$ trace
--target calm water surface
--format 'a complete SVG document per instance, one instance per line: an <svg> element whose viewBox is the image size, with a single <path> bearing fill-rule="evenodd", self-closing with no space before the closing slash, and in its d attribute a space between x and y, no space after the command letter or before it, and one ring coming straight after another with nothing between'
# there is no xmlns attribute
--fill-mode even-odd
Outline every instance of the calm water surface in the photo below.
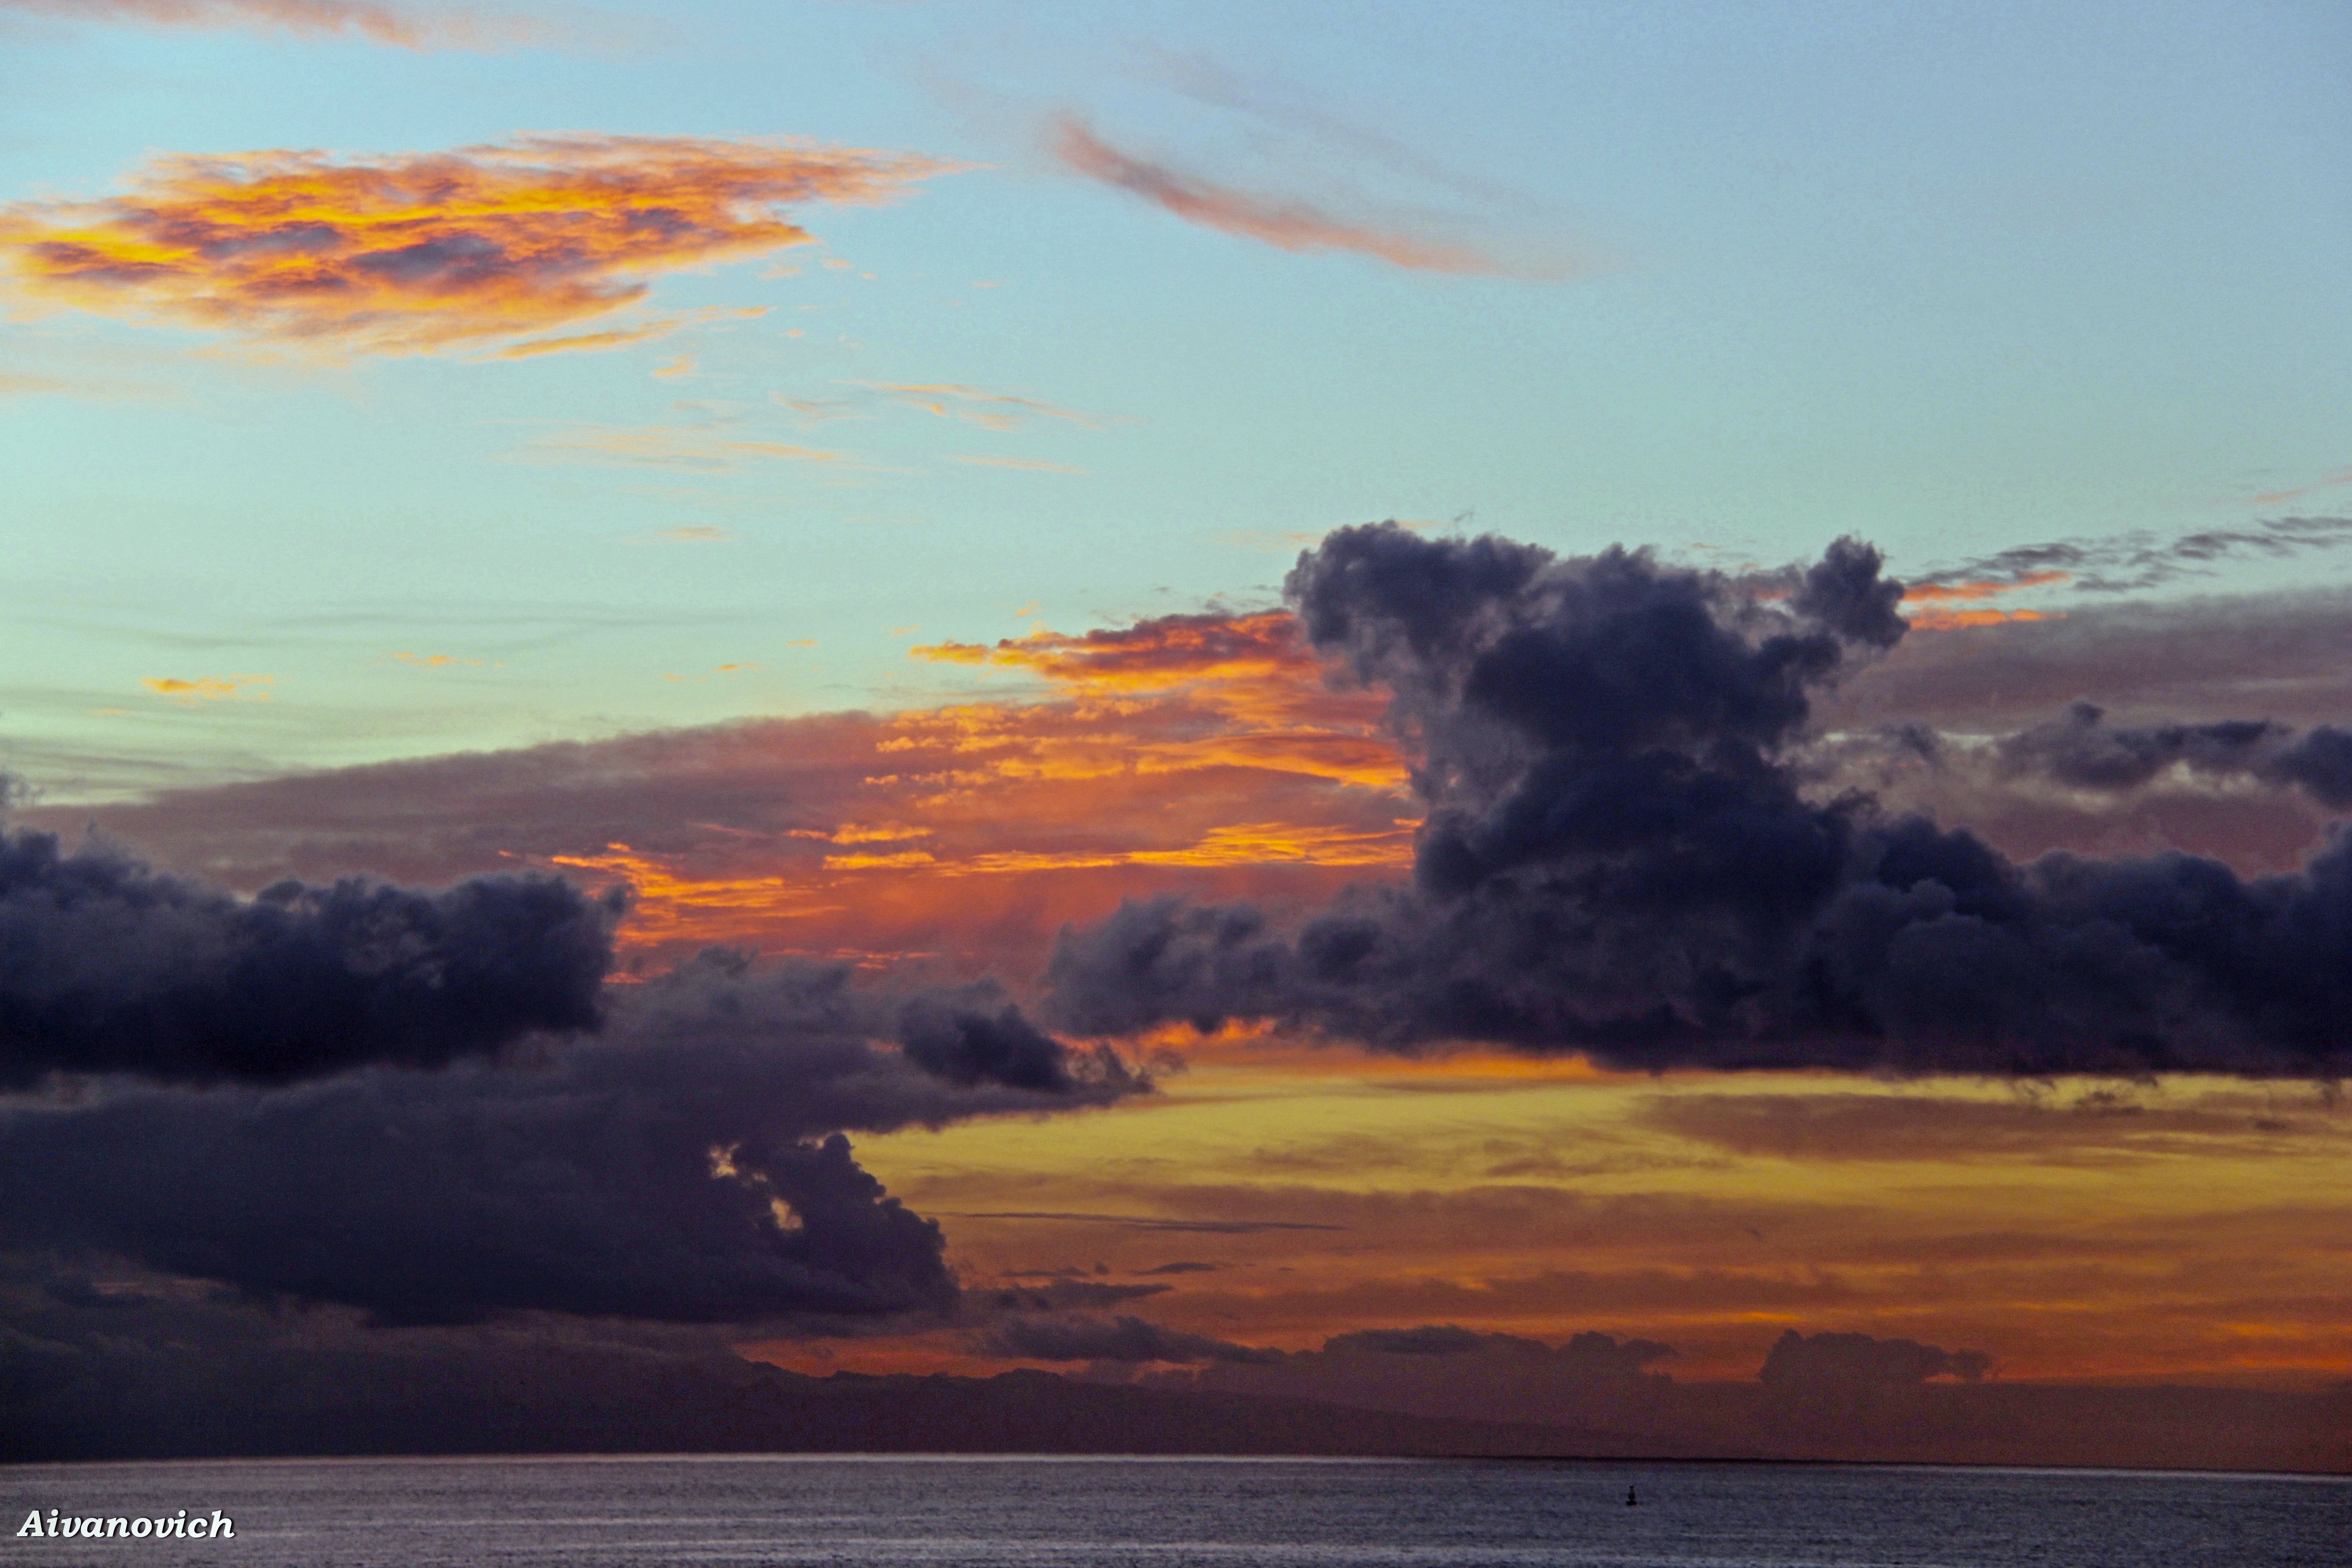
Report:
<svg viewBox="0 0 2352 1568"><path fill-rule="evenodd" d="M1290 1568L1294 1565L1643 1565L1646 1568L1802 1568L1869 1564L2092 1568L2344 1568L2352 1563L2352 1479L2139 1473L1816 1467L1287 1460L907 1458L894 1457L264 1461L0 1468L0 1564L234 1563L254 1568L361 1564L535 1568L539 1565L837 1564L846 1568ZM13 1535L32 1509L85 1515L225 1511L236 1523L234 1542L36 1541Z"/></svg>

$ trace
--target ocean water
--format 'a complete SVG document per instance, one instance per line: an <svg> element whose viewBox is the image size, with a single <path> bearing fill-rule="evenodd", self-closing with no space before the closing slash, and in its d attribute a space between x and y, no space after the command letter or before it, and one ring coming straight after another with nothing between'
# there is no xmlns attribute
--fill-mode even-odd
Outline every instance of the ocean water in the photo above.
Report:
<svg viewBox="0 0 2352 1568"><path fill-rule="evenodd" d="M2352 1479L1877 1467L1368 1460L723 1457L692 1458L236 1461L0 1467L0 1565L230 1563L262 1568L379 1564L476 1567L824 1564L851 1568L1283 1568L1336 1565L1641 1565L1644 1568L1801 1568L1877 1564L1956 1568L2344 1568L2352 1563ZM234 1541L39 1540L14 1535L30 1510L62 1515L228 1515Z"/></svg>

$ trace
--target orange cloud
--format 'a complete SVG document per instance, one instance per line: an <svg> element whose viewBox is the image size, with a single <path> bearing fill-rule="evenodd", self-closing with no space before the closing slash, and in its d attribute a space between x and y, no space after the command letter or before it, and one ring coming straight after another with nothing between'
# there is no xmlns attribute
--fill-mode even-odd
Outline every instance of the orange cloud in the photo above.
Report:
<svg viewBox="0 0 2352 1568"><path fill-rule="evenodd" d="M820 201L871 203L951 166L918 157L769 139L719 140L576 134L530 137L446 153L352 161L293 151L158 158L135 174L130 193L92 202L28 201L0 207L0 259L22 300L113 317L215 330L334 353L430 353L452 344L535 332L608 312L645 297L652 275L809 242L808 232L776 213L778 206Z"/></svg>
<svg viewBox="0 0 2352 1568"><path fill-rule="evenodd" d="M1976 601L2030 588L2057 584L2069 581L2071 574L2063 571L2046 570L2026 573L2008 579L1952 584L1913 584L1906 585L1904 596L1905 601Z"/></svg>
<svg viewBox="0 0 2352 1568"><path fill-rule="evenodd" d="M877 963L943 952L1017 973L1034 965L1063 922L1099 918L1125 898L1163 888L1307 902L1364 875L1394 874L1411 862L1415 819L1400 753L1381 725L1384 702L1372 692L1331 690L1286 613L1176 616L1074 637L1047 633L989 647L947 644L919 650L919 657L1026 673L1051 683L1045 698L685 731L660 745L688 748L638 778L631 763L608 775L627 802L562 847L547 845L524 858L627 879L637 892L622 940L639 954L674 954L712 942Z"/></svg>
<svg viewBox="0 0 2352 1568"><path fill-rule="evenodd" d="M2071 580L2071 573L2056 570L2025 572L2013 577L1955 583L1926 583L1906 584L1903 596L1906 609L1916 602L1924 602L1927 607L1909 611L1906 617L1914 630L1937 631L2063 617L2039 611L1989 608L1939 608L1949 604L1972 604L2018 591L2063 584Z"/></svg>
<svg viewBox="0 0 2352 1568"><path fill-rule="evenodd" d="M931 661L1024 670L1073 689L1097 694L1166 689L1204 682L1217 682L1215 700L1234 711L1295 720L1307 713L1330 714L1334 702L1343 702L1349 725L1368 724L1381 711L1378 699L1360 693L1345 700L1323 688L1323 668L1305 644L1293 616L1281 610L1240 616L1212 613L1159 617L1129 626L1066 637L1041 626L1024 637L1003 639L992 646L947 642L911 648L909 656Z"/></svg>
<svg viewBox="0 0 2352 1568"><path fill-rule="evenodd" d="M0 0L0 9L69 19L208 31L239 29L318 38L359 37L376 44L418 50L454 49L485 52L514 46L554 41L557 32L542 22L525 16L486 14L470 8L394 5L362 0Z"/></svg>
<svg viewBox="0 0 2352 1568"><path fill-rule="evenodd" d="M601 332L529 340L495 350L494 358L519 359L567 351L593 351L622 346L662 336L676 329L676 321L661 321L633 329L619 329Z"/></svg>
<svg viewBox="0 0 2352 1568"><path fill-rule="evenodd" d="M241 675L226 677L204 677L192 679L177 678L146 678L140 682L147 689L177 701L190 703L245 698L256 700L267 700L271 693L266 689L274 683L274 678L268 675Z"/></svg>
<svg viewBox="0 0 2352 1568"><path fill-rule="evenodd" d="M1184 220L1291 252L1341 251L1369 256L1403 268L1458 275L1534 276L1474 247L1341 219L1302 201L1266 197L1240 191L1122 153L1102 141L1082 119L1066 113L1053 121L1052 151L1071 170L1138 195Z"/></svg>
<svg viewBox="0 0 2352 1568"><path fill-rule="evenodd" d="M1925 610L1906 617L1914 630L1935 631L1982 626L2012 622L2030 622L2063 616L2028 610L2006 611L1988 608L1965 610Z"/></svg>
<svg viewBox="0 0 2352 1568"><path fill-rule="evenodd" d="M992 646L940 644L920 657L960 663L1009 688L1001 697L891 713L759 720L604 741L310 773L98 812L108 829L215 867L238 887L259 889L285 876L368 869L405 881L435 881L524 863L630 880L637 893L622 935L633 959L657 963L711 943L877 963L924 953L1011 976L1034 973L1062 924L1105 917L1125 898L1178 891L1300 907L1322 904L1349 881L1393 879L1410 861L1417 810L1379 692L1333 689L1286 613L1178 616L1083 635L1042 634Z"/></svg>

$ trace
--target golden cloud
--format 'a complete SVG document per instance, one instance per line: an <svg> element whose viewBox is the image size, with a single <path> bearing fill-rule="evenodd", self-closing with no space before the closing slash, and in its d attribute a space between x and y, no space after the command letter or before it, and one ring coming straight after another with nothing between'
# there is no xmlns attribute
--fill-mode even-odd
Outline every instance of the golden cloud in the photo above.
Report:
<svg viewBox="0 0 2352 1568"><path fill-rule="evenodd" d="M268 701L275 678L265 674L188 679L170 677L142 679L141 684L152 692L184 703L245 699Z"/></svg>
<svg viewBox="0 0 2352 1568"><path fill-rule="evenodd" d="M530 137L444 153L353 161L293 150L159 158L134 174L129 193L91 202L25 201L0 207L0 261L21 300L122 319L220 331L328 353L407 353L541 331L609 312L644 298L656 274L809 242L811 236L776 209L813 202L872 203L953 166L919 157L773 139L719 140L570 134ZM622 336L594 332L561 347L606 346Z"/></svg>

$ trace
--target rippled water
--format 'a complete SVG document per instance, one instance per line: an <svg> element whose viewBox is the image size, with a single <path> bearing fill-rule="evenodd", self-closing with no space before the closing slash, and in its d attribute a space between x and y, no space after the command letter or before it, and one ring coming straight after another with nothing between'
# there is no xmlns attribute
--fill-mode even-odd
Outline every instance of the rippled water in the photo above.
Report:
<svg viewBox="0 0 2352 1568"><path fill-rule="evenodd" d="M1651 1568L1796 1568L1800 1565L1930 1564L1961 1568L2262 1568L2352 1564L2352 1479L2142 1473L1825 1467L1388 1461L764 1458L262 1461L0 1468L0 1565L52 1563L428 1564L457 1568L578 1564L987 1565L991 1568L1282 1568L1286 1565L1640 1564ZM78 1515L227 1513L235 1541L43 1541L14 1537L30 1509Z"/></svg>

